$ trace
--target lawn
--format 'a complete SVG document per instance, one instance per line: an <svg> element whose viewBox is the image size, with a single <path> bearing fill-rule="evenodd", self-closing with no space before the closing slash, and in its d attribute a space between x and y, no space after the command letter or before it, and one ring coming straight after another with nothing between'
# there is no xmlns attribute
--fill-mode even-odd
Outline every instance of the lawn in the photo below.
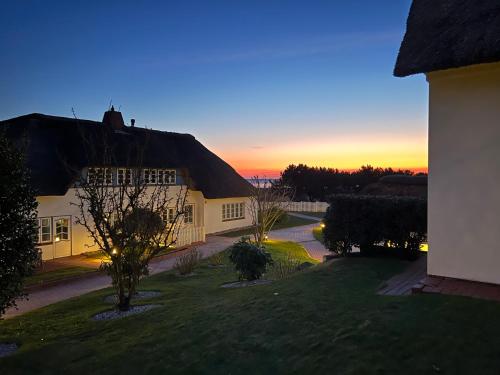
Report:
<svg viewBox="0 0 500 375"><path fill-rule="evenodd" d="M382 282L405 268L408 264L400 260L352 258L312 267L287 279L268 285L239 289L220 289L220 284L236 279L231 268L210 268L205 262L192 277L178 277L173 272L161 273L142 282L141 289L162 291L163 295L152 300L162 306L143 314L114 321L96 322L89 320L92 315L109 308L102 300L110 291L104 290L50 306L24 316L0 323L0 341L15 341L22 345L17 354L0 360L1 372L7 374L48 373L83 374L202 373L206 374L305 373L367 374L497 374L500 367L500 303L440 295L421 295L396 297L376 295L375 291ZM275 257L283 255L283 245L275 242L269 249ZM297 247L291 251L306 260L307 255Z"/></svg>
<svg viewBox="0 0 500 375"><path fill-rule="evenodd" d="M324 243L324 238L323 234L322 229L319 225L318 227L313 228L313 235L316 240L322 243Z"/></svg>
<svg viewBox="0 0 500 375"><path fill-rule="evenodd" d="M60 280L71 278L85 274L91 272L95 272L97 269L92 268L77 266L68 267L59 269L53 271L37 273L30 277L26 278L24 285L29 286L39 285Z"/></svg>
<svg viewBox="0 0 500 375"><path fill-rule="evenodd" d="M307 219L289 215L286 215L282 221L277 223L273 226L272 230L282 229L299 226L311 224L318 222L312 219ZM254 233L251 228L250 228L229 232L222 234L222 236L229 237L235 237L250 236Z"/></svg>

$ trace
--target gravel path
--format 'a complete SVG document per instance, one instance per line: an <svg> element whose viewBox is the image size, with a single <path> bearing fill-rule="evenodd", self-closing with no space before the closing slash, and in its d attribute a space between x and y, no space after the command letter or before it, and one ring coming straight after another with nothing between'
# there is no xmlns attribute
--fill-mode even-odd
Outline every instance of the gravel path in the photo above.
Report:
<svg viewBox="0 0 500 375"><path fill-rule="evenodd" d="M18 348L16 344L14 343L0 343L0 358L8 356L16 352Z"/></svg>

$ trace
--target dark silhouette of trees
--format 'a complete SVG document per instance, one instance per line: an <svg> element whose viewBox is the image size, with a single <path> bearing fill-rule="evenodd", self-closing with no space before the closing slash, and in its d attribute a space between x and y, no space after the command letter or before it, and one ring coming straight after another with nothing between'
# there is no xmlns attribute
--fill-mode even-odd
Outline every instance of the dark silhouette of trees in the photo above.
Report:
<svg viewBox="0 0 500 375"><path fill-rule="evenodd" d="M367 185L378 181L381 177L391 175L405 175L414 176L414 171L389 168L376 168L370 165L364 166L355 171L345 171L333 168L317 167L310 167L303 164L295 165L291 164L281 174L280 179L275 183L295 190L295 201L326 201L329 195L343 193L358 193Z"/></svg>
<svg viewBox="0 0 500 375"><path fill-rule="evenodd" d="M23 153L13 146L4 136L0 133L0 261L0 315L2 315L8 307L15 306L15 299L22 295L23 279L27 276L31 275L40 258L38 249L36 248L37 236L37 204L34 193L29 182L28 171L25 166Z"/></svg>

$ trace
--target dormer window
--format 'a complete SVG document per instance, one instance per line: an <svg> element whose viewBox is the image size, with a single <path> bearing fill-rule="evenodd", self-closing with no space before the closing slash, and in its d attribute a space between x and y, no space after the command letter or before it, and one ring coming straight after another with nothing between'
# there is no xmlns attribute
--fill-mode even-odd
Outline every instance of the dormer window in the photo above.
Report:
<svg viewBox="0 0 500 375"><path fill-rule="evenodd" d="M147 184L155 185L159 182L157 178L158 174L158 170L154 169L144 169L143 174L144 183Z"/></svg>
<svg viewBox="0 0 500 375"><path fill-rule="evenodd" d="M104 185L102 184L111 185L113 182L113 172L111 168L101 168L89 167L87 173L87 182L92 185Z"/></svg>
<svg viewBox="0 0 500 375"><path fill-rule="evenodd" d="M176 184L176 170L158 169L158 171L157 180L159 184L163 184L174 185Z"/></svg>
<svg viewBox="0 0 500 375"><path fill-rule="evenodd" d="M129 185L132 183L132 170L128 168L119 168L117 171L117 183L120 185L124 184Z"/></svg>

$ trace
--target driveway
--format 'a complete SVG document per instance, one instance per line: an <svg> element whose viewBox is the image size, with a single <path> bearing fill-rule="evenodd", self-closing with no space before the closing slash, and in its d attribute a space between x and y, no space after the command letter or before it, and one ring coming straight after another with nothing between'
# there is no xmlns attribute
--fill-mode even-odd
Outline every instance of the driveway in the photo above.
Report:
<svg viewBox="0 0 500 375"><path fill-rule="evenodd" d="M111 286L111 282L108 276L100 274L94 274L87 277L33 291L28 296L29 299L25 299L18 301L17 309L13 308L8 309L2 318L11 318L54 303ZM312 234L312 229L318 224L312 224L303 226L271 231L269 235L270 239L298 242L307 250L311 257L321 261L328 252L321 243L315 240ZM224 250L235 242L236 238L217 236L206 236L206 243L197 246L204 259L214 254ZM155 274L173 269L176 259L185 252L179 252L155 262L150 263L150 274ZM305 215L299 215L304 217L313 218Z"/></svg>

